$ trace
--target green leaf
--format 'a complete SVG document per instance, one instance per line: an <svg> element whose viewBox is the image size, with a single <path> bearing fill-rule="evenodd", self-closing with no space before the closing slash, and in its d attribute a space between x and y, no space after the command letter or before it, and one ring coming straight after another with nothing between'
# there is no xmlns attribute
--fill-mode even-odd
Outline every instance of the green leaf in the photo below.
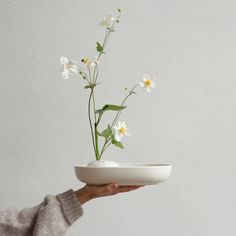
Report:
<svg viewBox="0 0 236 236"><path fill-rule="evenodd" d="M105 28L111 32L115 32L116 31L112 28L109 27Z"/></svg>
<svg viewBox="0 0 236 236"><path fill-rule="evenodd" d="M90 84L83 87L86 89L91 88L93 88L96 86L94 84Z"/></svg>
<svg viewBox="0 0 236 236"><path fill-rule="evenodd" d="M98 41L97 44L96 48L98 52L103 53L105 53L103 51L104 49L100 43Z"/></svg>
<svg viewBox="0 0 236 236"><path fill-rule="evenodd" d="M109 127L102 131L102 132L101 136L105 137L106 139L109 138L112 134L113 136L112 130L110 126L110 125L107 126Z"/></svg>
<svg viewBox="0 0 236 236"><path fill-rule="evenodd" d="M91 88L91 89L95 87L99 84L101 83L97 83L93 84L95 83L91 83L83 87L86 89Z"/></svg>
<svg viewBox="0 0 236 236"><path fill-rule="evenodd" d="M113 144L117 147L122 148L120 149L124 149L124 147L122 143L121 142L117 142L117 141L113 139L112 141L112 145Z"/></svg>
<svg viewBox="0 0 236 236"><path fill-rule="evenodd" d="M96 113L101 114L105 112L106 111L110 110L114 111L118 111L122 110L126 108L126 106L121 106L109 104L107 104L103 106L102 109L96 110Z"/></svg>

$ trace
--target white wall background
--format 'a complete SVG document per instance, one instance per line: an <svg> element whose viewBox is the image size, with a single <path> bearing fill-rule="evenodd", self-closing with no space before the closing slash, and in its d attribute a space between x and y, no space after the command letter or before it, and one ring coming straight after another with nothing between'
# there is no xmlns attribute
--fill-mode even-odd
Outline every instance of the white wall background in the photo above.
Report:
<svg viewBox="0 0 236 236"><path fill-rule="evenodd" d="M38 204L46 194L56 194L71 188L78 188L84 185L76 180L73 170L73 164L88 162L93 159L86 111L88 92L83 89L83 82L78 79L65 81L60 78L58 58L63 55L79 60L86 55L93 56L95 52L95 42L103 38L104 30L97 26L97 22L105 15L114 13L118 7L123 8L123 15L119 26L109 42L108 53L103 59L101 73L103 84L98 90L98 102L102 105L108 101L118 103L123 96L123 89L139 81L144 73L158 75L158 87L149 95L141 91L128 102L129 108L122 116L128 123L133 135L125 140L126 150L110 149L104 158L120 162L136 162L169 163L173 165L172 178L167 182L158 186L147 187L128 194L94 200L84 206L85 215L69 229L67 235L113 235L212 236L232 236L236 234L235 223L235 211L236 203L235 179L236 93L236 31L235 27L236 15L236 3L232 0L164 0L120 1L42 0L0 0L0 6L0 193L1 199L0 208L15 206L19 208Z"/></svg>

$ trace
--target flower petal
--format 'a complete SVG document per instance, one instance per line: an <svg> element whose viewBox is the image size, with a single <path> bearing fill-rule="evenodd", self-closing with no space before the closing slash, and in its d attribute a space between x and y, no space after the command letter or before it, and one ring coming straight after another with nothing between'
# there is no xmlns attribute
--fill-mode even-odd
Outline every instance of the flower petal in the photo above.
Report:
<svg viewBox="0 0 236 236"><path fill-rule="evenodd" d="M116 133L114 137L114 139L118 142L120 142L123 136L122 136L118 133Z"/></svg>
<svg viewBox="0 0 236 236"><path fill-rule="evenodd" d="M67 69L71 75L76 74L78 72L77 68L74 68L72 67Z"/></svg>
<svg viewBox="0 0 236 236"><path fill-rule="evenodd" d="M73 66L77 65L77 61L75 60L71 60L70 62L69 60L69 65L72 66Z"/></svg>
<svg viewBox="0 0 236 236"><path fill-rule="evenodd" d="M122 121L121 124L122 127L126 128L126 122L124 121Z"/></svg>
<svg viewBox="0 0 236 236"><path fill-rule="evenodd" d="M60 63L63 65L70 63L69 62L68 58L63 56L60 58Z"/></svg>
<svg viewBox="0 0 236 236"><path fill-rule="evenodd" d="M69 71L68 70L64 70L61 75L63 79L69 79Z"/></svg>
<svg viewBox="0 0 236 236"><path fill-rule="evenodd" d="M100 23L101 26L110 27L112 23L117 19L111 15L104 17L102 21Z"/></svg>
<svg viewBox="0 0 236 236"><path fill-rule="evenodd" d="M143 79L147 79L145 80L150 79L151 79L151 76L147 74L144 74L143 77Z"/></svg>
<svg viewBox="0 0 236 236"><path fill-rule="evenodd" d="M122 124L120 120L117 125L118 129L122 128Z"/></svg>
<svg viewBox="0 0 236 236"><path fill-rule="evenodd" d="M96 64L95 62L91 62L89 66L89 67L93 67L97 65Z"/></svg>
<svg viewBox="0 0 236 236"><path fill-rule="evenodd" d="M139 85L142 87L144 87L144 83L143 82L139 82Z"/></svg>
<svg viewBox="0 0 236 236"><path fill-rule="evenodd" d="M117 132L119 128L117 126L113 126L112 129L114 132L115 134Z"/></svg>

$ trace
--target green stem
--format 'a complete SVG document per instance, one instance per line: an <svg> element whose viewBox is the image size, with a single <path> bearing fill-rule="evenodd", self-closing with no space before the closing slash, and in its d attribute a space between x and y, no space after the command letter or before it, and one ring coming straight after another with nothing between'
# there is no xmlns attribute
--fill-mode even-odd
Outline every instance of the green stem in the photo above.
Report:
<svg viewBox="0 0 236 236"><path fill-rule="evenodd" d="M106 140L102 148L100 155L100 160L102 156L106 149L110 146L111 142L111 139L107 139L109 140Z"/></svg>
<svg viewBox="0 0 236 236"><path fill-rule="evenodd" d="M138 85L139 84L135 84L131 90L129 91L128 95L126 95L120 106L123 106L127 99L133 94L134 90ZM112 123L111 127L116 123L122 112L122 110L120 111L118 111Z"/></svg>
<svg viewBox="0 0 236 236"><path fill-rule="evenodd" d="M95 101L94 90L92 94L93 106L94 118L95 124L96 122L97 117L96 114L96 108Z"/></svg>
<svg viewBox="0 0 236 236"><path fill-rule="evenodd" d="M115 22L114 20L114 22L111 26L111 27L106 29L108 30L106 31L104 40L102 44L103 50L103 51L99 53L99 54L97 59L98 61L101 56L106 46L111 33L114 31L115 26L119 21L119 19L121 15L121 14L120 12L117 18Z"/></svg>
<svg viewBox="0 0 236 236"><path fill-rule="evenodd" d="M100 154L99 158L100 160L104 151L104 149L107 143L107 138L104 143Z"/></svg>
<svg viewBox="0 0 236 236"><path fill-rule="evenodd" d="M95 151L96 159L97 160L99 160L99 155L100 157L99 152L98 137L97 123L94 124L95 134L95 145L96 153Z"/></svg>
<svg viewBox="0 0 236 236"><path fill-rule="evenodd" d="M104 143L101 153L99 155L99 150L98 133L99 135L98 129L98 125L101 119L101 115L99 115L98 120L96 114L95 100L93 88L91 88L91 92L89 98L88 110L90 127L92 136L93 145L96 158L96 160L99 160L101 157L103 153L110 144L111 142L109 144L110 139L106 140L107 142ZM115 25L118 24L121 14L119 11L119 14L116 20L111 26L111 27L107 29L103 43L102 42L103 51L99 52L97 59L97 61L98 61L103 53L106 46L108 42L110 35L114 30ZM95 85L98 77L98 65L97 63L93 71L93 73L91 76L91 71L89 67L89 81L88 79L86 80L90 82L88 83L94 83ZM95 120L94 125L94 131L93 129L91 117L91 98L93 102L94 120ZM106 144L109 143L108 145Z"/></svg>
<svg viewBox="0 0 236 236"><path fill-rule="evenodd" d="M95 85L98 77L99 70L98 72L98 65L96 65L94 69L93 76L93 82Z"/></svg>
<svg viewBox="0 0 236 236"><path fill-rule="evenodd" d="M93 93L93 89L92 87L90 94L88 104L88 113L90 128L92 137L92 141L95 154L96 156L96 151L94 137L94 133L92 124L91 115L91 100Z"/></svg>
<svg viewBox="0 0 236 236"><path fill-rule="evenodd" d="M89 82L92 83L91 75L91 71L89 66L88 70L89 72Z"/></svg>

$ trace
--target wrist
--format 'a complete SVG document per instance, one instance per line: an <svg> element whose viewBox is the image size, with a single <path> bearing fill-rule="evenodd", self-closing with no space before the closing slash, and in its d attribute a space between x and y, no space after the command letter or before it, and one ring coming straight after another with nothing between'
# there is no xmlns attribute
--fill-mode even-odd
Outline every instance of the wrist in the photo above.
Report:
<svg viewBox="0 0 236 236"><path fill-rule="evenodd" d="M74 192L77 198L81 204L83 204L88 201L92 199L91 198L87 192L86 192L84 188L82 188Z"/></svg>

